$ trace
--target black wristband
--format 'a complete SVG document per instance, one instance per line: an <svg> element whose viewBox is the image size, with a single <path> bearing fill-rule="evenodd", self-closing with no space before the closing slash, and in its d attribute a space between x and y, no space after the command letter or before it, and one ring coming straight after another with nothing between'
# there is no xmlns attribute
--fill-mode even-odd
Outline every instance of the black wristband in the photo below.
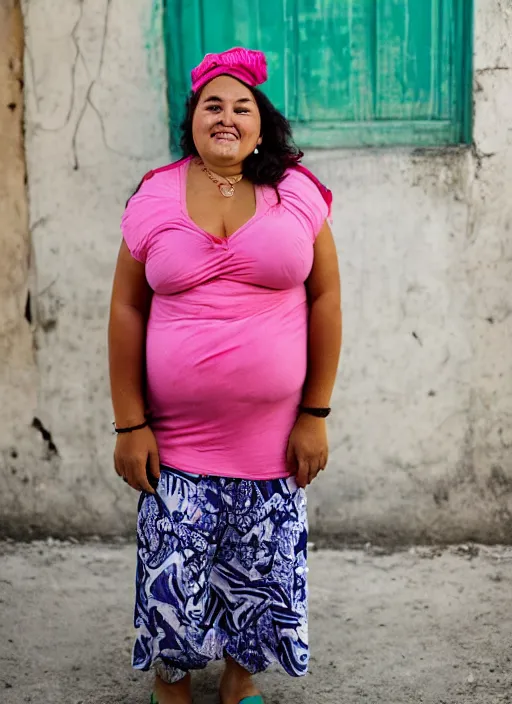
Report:
<svg viewBox="0 0 512 704"><path fill-rule="evenodd" d="M318 418L327 418L331 412L331 408L328 407L324 408L319 408L307 407L300 404L299 409L300 413L304 413Z"/></svg>
<svg viewBox="0 0 512 704"><path fill-rule="evenodd" d="M138 430L142 429L148 426L148 420L145 420L143 423L135 426L128 427L122 428L117 428L114 423L114 431L116 434L120 434L129 433Z"/></svg>

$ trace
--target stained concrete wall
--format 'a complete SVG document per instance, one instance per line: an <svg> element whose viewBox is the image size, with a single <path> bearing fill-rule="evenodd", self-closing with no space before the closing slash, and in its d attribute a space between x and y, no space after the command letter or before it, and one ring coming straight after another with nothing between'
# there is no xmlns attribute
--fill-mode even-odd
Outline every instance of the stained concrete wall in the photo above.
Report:
<svg viewBox="0 0 512 704"><path fill-rule="evenodd" d="M0 527L3 522L3 507L9 507L7 518L24 513L18 498L25 487L25 474L17 476L18 463L26 463L25 449L30 442L32 414L36 404L36 391L38 380L31 320L32 300L29 296L29 285L31 280L29 224L26 194L26 172L23 133L24 104L23 95L23 73L24 29L20 4L15 0L0 0L0 485ZM11 492L11 479L15 488Z"/></svg>
<svg viewBox="0 0 512 704"><path fill-rule="evenodd" d="M328 470L310 491L312 529L332 539L391 542L480 540L512 542L512 236L512 3L476 0L475 144L472 149L418 150L391 149L308 153L308 161L335 193L335 228L344 285L345 345L331 425L332 459ZM135 497L111 471L110 409L105 348L105 330L112 272L120 239L118 225L124 200L145 171L168 160L163 58L156 15L149 0L25 0L26 60L26 148L35 275L30 276L25 255L9 271L16 293L12 328L7 325L9 298L1 297L1 352L10 345L15 350L2 366L1 478L0 507L3 531L24 536L31 533L114 534L132 531ZM36 377L23 304L27 287L31 291L33 339L38 351ZM5 234L26 253L28 239L15 222Z"/></svg>

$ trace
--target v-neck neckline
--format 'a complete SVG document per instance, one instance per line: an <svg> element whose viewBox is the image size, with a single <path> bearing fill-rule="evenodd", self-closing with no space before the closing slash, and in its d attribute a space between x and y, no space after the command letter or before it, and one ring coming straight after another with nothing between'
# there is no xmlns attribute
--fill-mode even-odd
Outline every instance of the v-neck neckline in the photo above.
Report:
<svg viewBox="0 0 512 704"><path fill-rule="evenodd" d="M197 231L217 243L221 243L227 245L232 239L238 236L257 220L261 216L262 204L262 195L261 188L253 184L255 199L255 211L253 215L235 231L226 237L220 237L207 231L196 223L189 214L187 204L187 183L190 166L194 157L190 157L181 167L180 182L180 197L182 213Z"/></svg>

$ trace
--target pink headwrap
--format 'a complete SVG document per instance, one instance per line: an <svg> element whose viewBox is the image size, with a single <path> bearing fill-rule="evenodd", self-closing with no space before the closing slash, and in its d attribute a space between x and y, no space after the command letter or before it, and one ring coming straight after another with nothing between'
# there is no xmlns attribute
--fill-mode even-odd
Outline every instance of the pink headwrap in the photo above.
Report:
<svg viewBox="0 0 512 704"><path fill-rule="evenodd" d="M267 80L267 65L266 58L263 52L238 47L218 54L207 54L199 65L191 71L192 89L194 93L198 92L203 86L219 75L229 75L252 87L262 84Z"/></svg>

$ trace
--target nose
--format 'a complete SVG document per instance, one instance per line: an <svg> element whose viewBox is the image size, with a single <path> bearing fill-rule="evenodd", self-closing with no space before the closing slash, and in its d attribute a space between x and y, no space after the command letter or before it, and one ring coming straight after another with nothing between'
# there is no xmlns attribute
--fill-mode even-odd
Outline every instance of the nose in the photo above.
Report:
<svg viewBox="0 0 512 704"><path fill-rule="evenodd" d="M234 125L234 112L230 107L226 107L223 112L221 120L221 124L226 127L233 127Z"/></svg>

